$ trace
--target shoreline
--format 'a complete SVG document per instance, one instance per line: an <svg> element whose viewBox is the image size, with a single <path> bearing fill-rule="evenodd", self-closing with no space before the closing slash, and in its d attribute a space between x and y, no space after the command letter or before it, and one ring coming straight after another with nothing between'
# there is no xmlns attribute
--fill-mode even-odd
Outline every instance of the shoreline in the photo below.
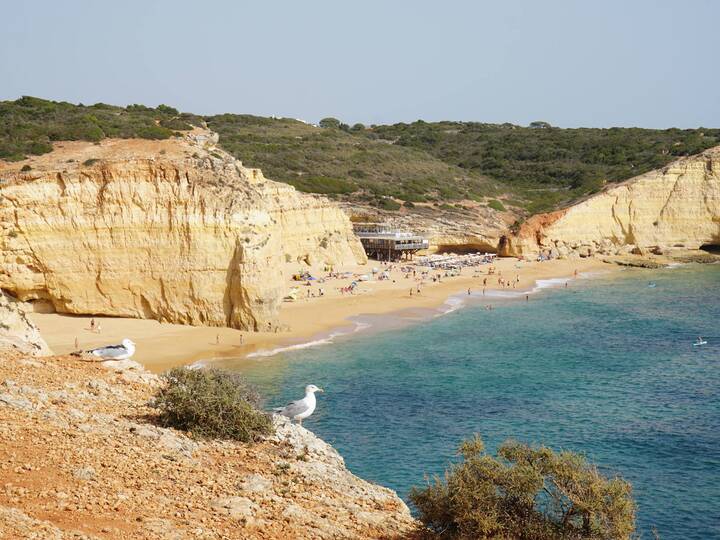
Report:
<svg viewBox="0 0 720 540"><path fill-rule="evenodd" d="M179 365L204 364L223 359L238 358L252 359L267 358L284 351L321 345L366 329L363 317L390 316L406 322L420 321L454 311L466 304L467 289L472 303L492 302L531 295L547 287L542 282L551 281L558 285L573 282L575 270L580 275L600 271L609 272L620 269L616 265L593 259L556 260L541 262L520 262L514 258L503 258L490 265L463 268L460 276L442 278L441 283L403 277L398 271L392 271L390 281L360 281L357 294L343 294L339 290L349 279L330 279L320 285L324 290L325 296L309 296L320 288L316 283L307 288L308 298L283 304L279 314L280 325L289 331L275 333L242 331L229 328L188 326L138 319L97 316L93 318L101 325L102 333L90 332L90 316L51 313L28 313L55 354L65 354L75 350L75 337L81 350L117 342L127 336L137 343L137 352L134 358L150 371L159 372ZM497 280L500 275L512 280L519 276L516 288L499 286ZM381 264L371 261L365 266L353 269L362 273L369 273L371 268ZM481 294L483 278L488 280L485 297ZM497 273L487 276L489 266L495 267ZM420 285L422 293L410 295L410 289L416 290Z"/></svg>

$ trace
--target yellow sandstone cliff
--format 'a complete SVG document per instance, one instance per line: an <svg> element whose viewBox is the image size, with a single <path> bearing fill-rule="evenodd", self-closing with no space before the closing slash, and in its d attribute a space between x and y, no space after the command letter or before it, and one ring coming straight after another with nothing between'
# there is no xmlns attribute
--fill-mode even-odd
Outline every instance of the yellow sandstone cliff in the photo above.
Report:
<svg viewBox="0 0 720 540"><path fill-rule="evenodd" d="M720 146L697 155L680 159L661 169L652 171L611 187L602 192L568 208L551 213L534 216L521 226L517 233L504 238L500 245L501 255L535 255L542 252L563 256L574 253L584 257L596 254L611 255L643 251L663 252L678 249L695 250L707 245L720 246Z"/></svg>
<svg viewBox="0 0 720 540"><path fill-rule="evenodd" d="M306 263L353 264L367 261L346 214L325 199L299 193L293 187L265 179L260 170L245 168L241 163L216 147L217 135L197 129L185 138L160 141L134 140L106 140L100 143L70 142L58 144L52 153L14 164L0 162L0 288L25 301L44 299L58 312L150 318L168 322L265 330L275 325L278 308L284 294L287 274Z"/></svg>
<svg viewBox="0 0 720 540"><path fill-rule="evenodd" d="M0 354L6 351L18 352L35 356L45 356L51 354L49 347L41 336L38 329L28 317L18 301L9 297L0 291Z"/></svg>

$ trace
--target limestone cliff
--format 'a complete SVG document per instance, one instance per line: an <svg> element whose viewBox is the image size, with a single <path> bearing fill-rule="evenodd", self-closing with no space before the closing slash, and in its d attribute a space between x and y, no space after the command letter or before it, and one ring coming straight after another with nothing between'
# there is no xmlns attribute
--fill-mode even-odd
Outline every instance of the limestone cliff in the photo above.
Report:
<svg viewBox="0 0 720 540"><path fill-rule="evenodd" d="M298 193L293 187L265 179L260 170L247 168L215 146L216 135L198 129L184 138L161 141L133 140L106 140L98 144L69 142L58 144L52 153L14 164L0 162L0 287L23 300L47 299L58 312L151 318L169 322L255 329L274 327L287 273L306 263L352 264L365 261L365 255L343 211L322 198Z"/></svg>
<svg viewBox="0 0 720 540"><path fill-rule="evenodd" d="M516 234L507 236L501 243L501 253L509 255L534 255L542 251L563 255L573 253L588 256L596 253L610 255L626 252L661 251L676 249L698 249L703 245L720 245L720 146L697 155L680 159L661 169L652 171L611 187L602 192L568 208L551 213L534 216L521 226Z"/></svg>
<svg viewBox="0 0 720 540"><path fill-rule="evenodd" d="M35 325L31 321L17 301L0 292L0 351L11 350L36 356L43 356L52 353Z"/></svg>

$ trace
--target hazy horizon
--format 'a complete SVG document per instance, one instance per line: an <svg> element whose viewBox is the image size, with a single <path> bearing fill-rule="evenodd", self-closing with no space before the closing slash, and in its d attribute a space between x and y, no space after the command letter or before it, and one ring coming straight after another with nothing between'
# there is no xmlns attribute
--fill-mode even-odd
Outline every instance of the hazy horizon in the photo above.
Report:
<svg viewBox="0 0 720 540"><path fill-rule="evenodd" d="M626 5L616 0L597 5L568 1L546 3L518 2L508 5L461 1L441 5L429 2L366 2L355 6L323 1L306 4L279 2L244 6L225 0L205 4L161 0L110 5L77 0L63 3L39 2L4 6L0 55L0 100L13 100L25 95L68 102L157 105L163 103L196 114L235 113L296 118L315 123L329 115L348 123L383 124L402 122L451 120L525 125L540 120L562 127L608 127L683 128L720 126L720 74L713 66L720 39L713 25L720 15L720 4L705 0L680 3L643 0Z"/></svg>

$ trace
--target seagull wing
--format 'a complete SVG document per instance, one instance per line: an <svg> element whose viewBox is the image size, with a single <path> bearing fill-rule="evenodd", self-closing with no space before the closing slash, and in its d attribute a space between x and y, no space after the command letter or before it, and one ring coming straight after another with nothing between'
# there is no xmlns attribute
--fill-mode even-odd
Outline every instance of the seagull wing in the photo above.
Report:
<svg viewBox="0 0 720 540"><path fill-rule="evenodd" d="M86 351L89 353L102 358L111 359L115 359L124 356L128 354L128 350L122 345L111 345L109 346L102 347Z"/></svg>
<svg viewBox="0 0 720 540"><path fill-rule="evenodd" d="M310 405L303 399L301 399L290 403L283 408L277 412L282 415L292 419L296 416L308 410Z"/></svg>

